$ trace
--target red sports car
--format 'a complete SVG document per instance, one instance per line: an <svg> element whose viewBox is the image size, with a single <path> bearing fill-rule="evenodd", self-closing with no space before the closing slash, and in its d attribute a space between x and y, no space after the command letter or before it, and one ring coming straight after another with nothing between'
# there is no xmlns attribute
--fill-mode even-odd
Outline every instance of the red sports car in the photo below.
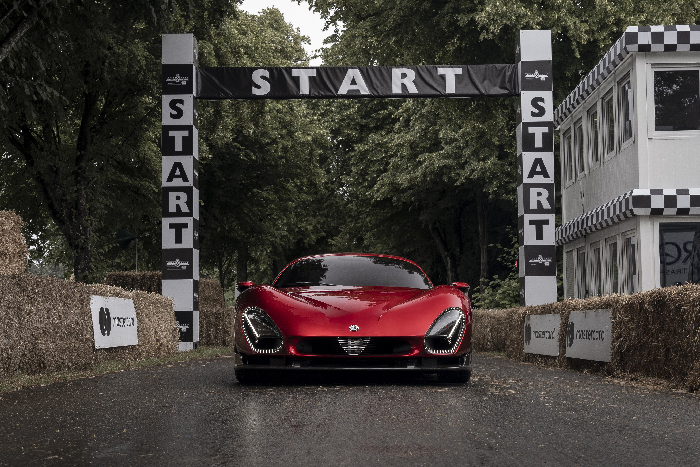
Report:
<svg viewBox="0 0 700 467"><path fill-rule="evenodd" d="M471 374L472 313L466 283L434 286L419 266L412 261L394 256L367 254L331 254L300 258L286 266L271 285L255 285L250 282L238 283L240 294L237 302L235 316L235 375L242 384L259 381L272 372L314 370L370 370L432 373L445 382L467 382Z"/></svg>

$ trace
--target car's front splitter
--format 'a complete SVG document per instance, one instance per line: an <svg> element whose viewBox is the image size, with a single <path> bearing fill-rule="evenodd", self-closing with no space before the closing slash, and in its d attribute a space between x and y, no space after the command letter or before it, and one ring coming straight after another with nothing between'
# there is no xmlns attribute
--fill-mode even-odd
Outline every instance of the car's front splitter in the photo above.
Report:
<svg viewBox="0 0 700 467"><path fill-rule="evenodd" d="M234 368L243 369L271 371L377 371L434 373L471 371L471 352L457 357L434 357L430 356L414 357L365 358L359 357L336 358L318 357L278 356L252 355L234 354Z"/></svg>

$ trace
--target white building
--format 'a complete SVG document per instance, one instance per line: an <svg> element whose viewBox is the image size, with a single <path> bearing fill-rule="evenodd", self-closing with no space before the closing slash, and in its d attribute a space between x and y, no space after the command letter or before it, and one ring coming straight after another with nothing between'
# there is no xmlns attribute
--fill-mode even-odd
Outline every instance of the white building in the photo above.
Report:
<svg viewBox="0 0 700 467"><path fill-rule="evenodd" d="M581 298L609 293L627 294L685 282L688 278L693 235L700 223L700 26L652 26L648 27L630 27L598 64L556 110L554 120L560 132L562 201L562 226L556 230L556 243L564 248L564 296Z"/></svg>

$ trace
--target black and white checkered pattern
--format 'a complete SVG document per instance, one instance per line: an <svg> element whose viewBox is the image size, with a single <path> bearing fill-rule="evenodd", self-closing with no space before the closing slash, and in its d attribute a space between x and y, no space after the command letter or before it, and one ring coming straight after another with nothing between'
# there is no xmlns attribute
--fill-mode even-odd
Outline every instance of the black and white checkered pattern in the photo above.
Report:
<svg viewBox="0 0 700 467"><path fill-rule="evenodd" d="M574 219L560 227L556 231L555 237L557 245L563 245L586 234L599 230L634 216L657 215L665 216L688 215L700 215L700 188L687 188L685 189L634 189L587 213Z"/></svg>
<svg viewBox="0 0 700 467"><path fill-rule="evenodd" d="M555 186L553 177L554 157L553 93L552 74L551 31L520 31L518 62L520 89L520 112L516 131L518 160L520 175L518 190L519 254L520 305L537 305L557 302L555 227L554 212Z"/></svg>
<svg viewBox="0 0 700 467"><path fill-rule="evenodd" d="M193 34L162 34L162 124L161 145L162 161L162 294L173 300L176 325L180 332L179 350L186 351L197 347L199 340L199 211L197 108L194 95L197 58L197 45Z"/></svg>
<svg viewBox="0 0 700 467"><path fill-rule="evenodd" d="M700 51L700 25L675 25L673 26L630 26L618 41L614 44L597 65L566 98L554 112L554 122L558 126L596 89L600 86L605 79L632 52L667 52Z"/></svg>

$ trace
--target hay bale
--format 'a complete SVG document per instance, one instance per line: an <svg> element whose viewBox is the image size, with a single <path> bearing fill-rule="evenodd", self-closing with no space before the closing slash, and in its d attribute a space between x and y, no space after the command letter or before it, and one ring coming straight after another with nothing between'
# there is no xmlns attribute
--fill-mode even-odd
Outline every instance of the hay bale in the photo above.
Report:
<svg viewBox="0 0 700 467"><path fill-rule="evenodd" d="M226 346L233 345L233 307L226 307L223 290L218 281L207 279L199 279L199 345ZM108 273L104 283L130 290L140 290L158 294L162 294L162 286L161 271L145 271L141 272L114 272Z"/></svg>
<svg viewBox="0 0 700 467"><path fill-rule="evenodd" d="M45 276L37 276L24 273L4 276L0 284L0 302L2 306L2 325L0 329L0 377L21 373L26 374L67 370L85 370L98 363L110 360L131 361L148 357L161 357L177 352L178 333L175 324L172 300L159 295L140 292L130 292L122 289L100 285L88 285ZM133 299L138 323L139 345L105 349L95 349L90 303L91 294Z"/></svg>
<svg viewBox="0 0 700 467"><path fill-rule="evenodd" d="M126 290L137 290L151 293L162 294L162 283L160 271L144 271L140 272L125 271L121 272L110 272L105 276L104 284L119 287Z"/></svg>
<svg viewBox="0 0 700 467"><path fill-rule="evenodd" d="M23 222L20 216L11 211L0 211L0 275L15 274L20 273L26 270L28 261L28 249L25 243L21 230Z"/></svg>
<svg viewBox="0 0 700 467"><path fill-rule="evenodd" d="M506 332L503 331L507 328L507 322L512 311L501 309L492 309L486 310L472 309L473 319L472 343L474 351L500 351L502 352L506 350Z"/></svg>
<svg viewBox="0 0 700 467"><path fill-rule="evenodd" d="M685 285L677 287L668 287L630 295L609 295L584 299L572 299L551 304L503 310L474 310L474 341L476 350L501 350L505 340L506 356L510 359L552 366L622 375L631 374L664 379L692 391L700 390L700 285ZM611 310L612 339L611 346L611 363L566 358L566 324L572 311L607 309ZM559 357L551 357L523 353L523 335L525 315L561 314L559 337Z"/></svg>

